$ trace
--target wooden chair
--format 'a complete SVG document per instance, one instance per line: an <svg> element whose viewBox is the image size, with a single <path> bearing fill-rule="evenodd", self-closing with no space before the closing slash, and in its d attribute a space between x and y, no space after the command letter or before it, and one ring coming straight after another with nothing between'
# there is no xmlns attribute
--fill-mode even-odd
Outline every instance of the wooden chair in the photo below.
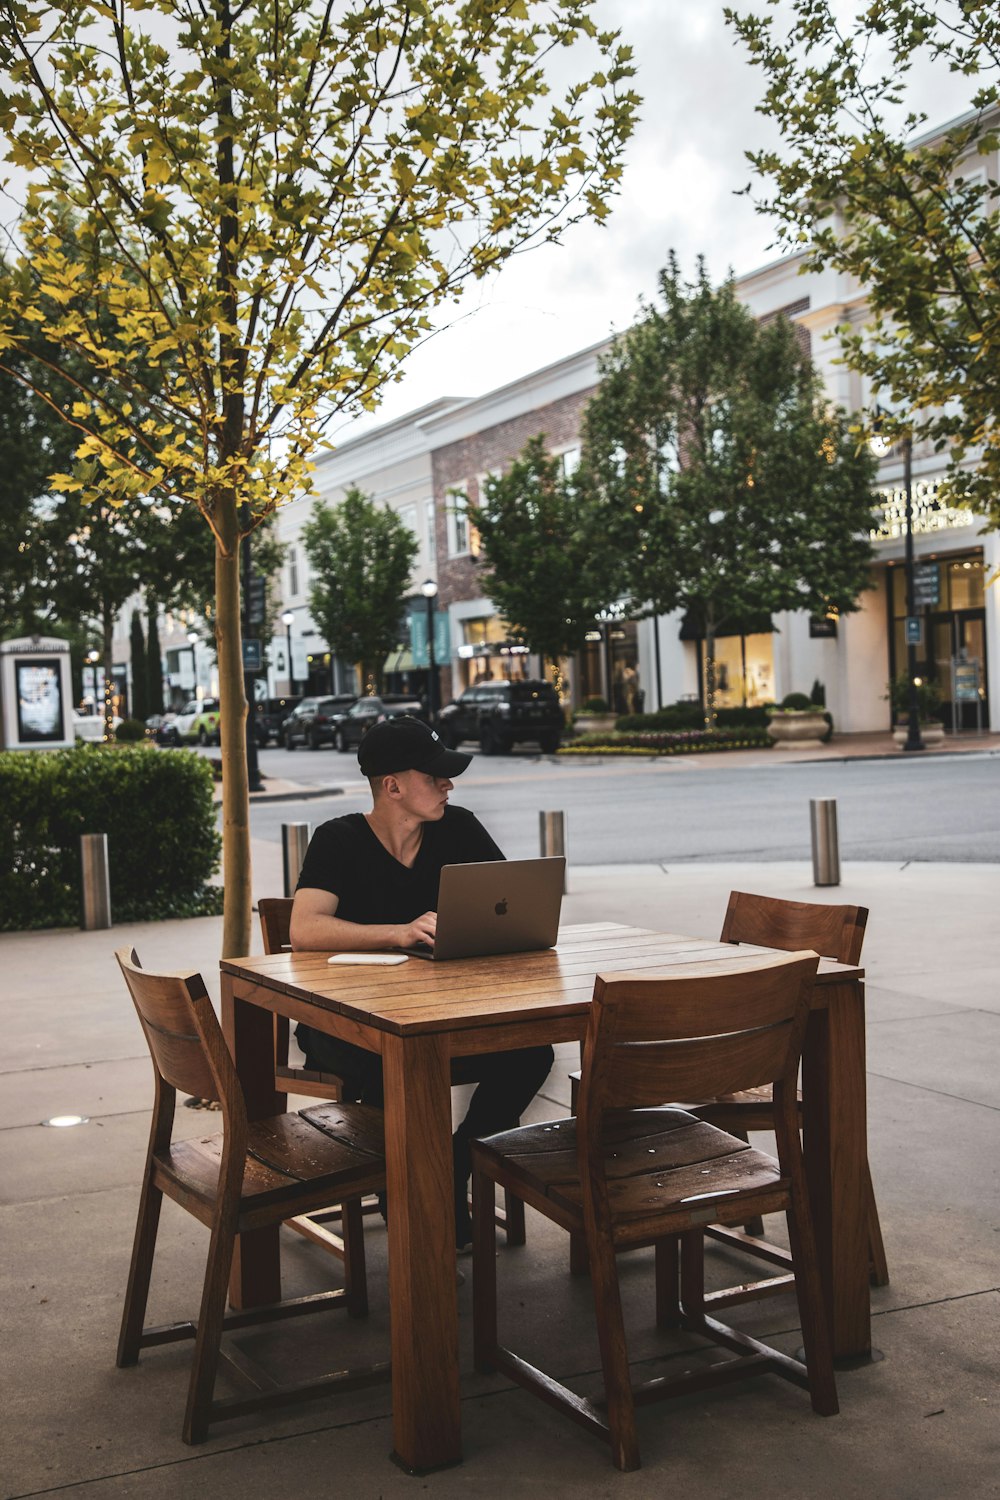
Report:
<svg viewBox="0 0 1000 1500"><path fill-rule="evenodd" d="M302 1094L338 1102L342 1099L343 1081L338 1075L288 1066L290 1025L288 1018L275 1014L274 1020L275 1064L275 1087L278 1092ZM265 954L275 954L290 949L290 923L293 898L262 898L257 902Z"/></svg>
<svg viewBox="0 0 1000 1500"><path fill-rule="evenodd" d="M857 965L860 961L868 914L866 907L799 902L734 891L730 895L720 940L735 944L745 943L787 950L807 948L844 964ZM746 1138L752 1131L773 1130L773 1104L767 1088L685 1105L694 1113L720 1128ZM871 1281L876 1286L888 1285L889 1277L879 1217L867 1161L864 1186ZM709 1229L709 1236L737 1247L769 1263L788 1268L789 1252L763 1240L763 1225L752 1224L753 1234L730 1228ZM764 1293L776 1293L792 1279L785 1275L712 1294L718 1307Z"/></svg>
<svg viewBox="0 0 1000 1500"><path fill-rule="evenodd" d="M290 1026L288 1018L274 1014L275 1088L278 1093L291 1093L341 1102L343 1094L343 1079L338 1075L288 1065ZM265 955L291 950L290 925L293 897L283 898L262 898L257 902ZM325 1207L314 1212L298 1214L286 1221L288 1228L313 1242L342 1261L345 1257L345 1240L328 1226L342 1215ZM377 1198L371 1198L360 1207L362 1214L373 1215L381 1210Z"/></svg>
<svg viewBox="0 0 1000 1500"><path fill-rule="evenodd" d="M340 1306L360 1317L367 1312L364 1246L359 1208L361 1196L385 1186L381 1112L360 1106L324 1106L249 1123L236 1072L202 980L198 974L155 974L142 970L134 950L121 949L116 955L140 1020L153 1063L155 1083L154 1110L117 1355L118 1367L134 1366L142 1348L190 1338L196 1339L182 1433L185 1443L202 1442L211 1422L384 1379L389 1365L331 1375L294 1387L279 1387L244 1355L221 1350L222 1331ZM343 1203L347 1246L344 1288L225 1316L227 1287L236 1236L282 1223L296 1212L334 1203ZM198 1320L155 1327L143 1327L163 1194L210 1228L210 1240ZM177 1089L221 1104L222 1133L191 1141L172 1141ZM256 1387L249 1395L214 1399L214 1387L220 1355Z"/></svg>
<svg viewBox="0 0 1000 1500"><path fill-rule="evenodd" d="M293 1092L336 1100L342 1097L343 1081L338 1075L288 1066L289 1023L287 1018L275 1015L275 1086L278 1092ZM257 902L265 954L277 953L290 948L290 924L293 898L262 898ZM523 1246L526 1242L526 1229L523 1203L511 1194L506 1194L503 1208L497 1210L498 1222L505 1232L506 1243L510 1246ZM324 1221L328 1214L290 1222L289 1227L320 1244L338 1256L342 1254L341 1240L326 1228ZM367 1213L377 1211L378 1204L366 1204L363 1211Z"/></svg>
<svg viewBox="0 0 1000 1500"><path fill-rule="evenodd" d="M720 963L711 974L675 971L668 977L598 976L585 1043L578 1116L495 1135L474 1144L474 1338L476 1368L498 1370L610 1442L618 1469L639 1468L634 1405L719 1385L755 1372L773 1371L809 1388L814 1410L827 1416L838 1411L827 1314L822 1295L799 1138L794 1090L817 955L801 953L761 960L735 974ZM527 1203L568 1231L585 1235L594 1300L607 1414L498 1343L495 1228L485 1203L495 1183L514 1188ZM749 1215L782 1210L787 1214L805 1355L804 1364L711 1318L704 1305L703 1233L708 1222L741 1223ZM688 1328L737 1355L686 1375L632 1385L617 1273L617 1251L654 1244L656 1324ZM712 1095L773 1084L778 1161L677 1107L651 1108L665 1098ZM680 1298L676 1286L680 1243Z"/></svg>
<svg viewBox="0 0 1000 1500"><path fill-rule="evenodd" d="M869 911L857 906L797 902L734 891L730 895L721 935L721 942L744 943L790 951L808 949L845 964L858 965ZM722 1129L746 1139L752 1131L773 1130L773 1105L768 1087L720 1099L685 1102L685 1108ZM709 1236L732 1245L766 1262L787 1270L790 1264L789 1252L764 1240L762 1222L750 1223L744 1229L724 1227L708 1229ZM871 1283L878 1286L888 1285L889 1275L870 1172L866 1164L865 1190ZM787 1274L713 1293L707 1299L716 1306L724 1306L765 1294L774 1294L791 1285L791 1276ZM586 1270L583 1244L576 1240L571 1251L572 1268L578 1275ZM570 1074L574 1109L580 1075Z"/></svg>

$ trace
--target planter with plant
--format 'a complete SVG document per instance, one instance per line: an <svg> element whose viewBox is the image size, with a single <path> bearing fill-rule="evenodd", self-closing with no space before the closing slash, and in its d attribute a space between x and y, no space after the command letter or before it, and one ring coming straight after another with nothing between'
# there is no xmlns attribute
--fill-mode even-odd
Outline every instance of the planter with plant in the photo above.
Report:
<svg viewBox="0 0 1000 1500"><path fill-rule="evenodd" d="M592 696L585 699L580 708L573 716L574 727L579 734L605 733L614 730L618 715L611 711L606 700L599 696Z"/></svg>
<svg viewBox="0 0 1000 1500"><path fill-rule="evenodd" d="M780 703L768 710L768 733L776 748L795 749L816 747L830 736L831 726L824 705L813 702L803 693L790 693Z"/></svg>

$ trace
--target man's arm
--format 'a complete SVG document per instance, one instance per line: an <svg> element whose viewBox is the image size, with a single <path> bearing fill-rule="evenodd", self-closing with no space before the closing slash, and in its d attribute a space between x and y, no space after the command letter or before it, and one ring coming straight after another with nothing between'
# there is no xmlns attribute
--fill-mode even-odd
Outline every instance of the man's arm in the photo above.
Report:
<svg viewBox="0 0 1000 1500"><path fill-rule="evenodd" d="M336 916L339 900L336 894L322 889L308 887L297 890L294 899L290 928L291 945L294 950L329 951L375 951L387 949L412 947L422 943L433 944L436 928L436 912L427 912L410 923L400 924L365 924L347 921Z"/></svg>

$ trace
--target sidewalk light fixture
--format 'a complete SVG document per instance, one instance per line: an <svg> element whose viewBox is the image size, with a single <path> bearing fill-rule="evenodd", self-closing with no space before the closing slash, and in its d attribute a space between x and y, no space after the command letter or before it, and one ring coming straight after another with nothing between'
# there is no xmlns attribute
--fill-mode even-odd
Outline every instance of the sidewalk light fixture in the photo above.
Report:
<svg viewBox="0 0 1000 1500"><path fill-rule="evenodd" d="M434 601L438 593L438 588L434 579L428 579L421 585L421 591L426 603L428 650L428 712L429 720L433 724L437 714L437 692L434 629Z"/></svg>
<svg viewBox="0 0 1000 1500"><path fill-rule="evenodd" d="M291 628L295 617L293 611L289 610L282 614L281 619L286 628L286 640L287 660L289 687L288 691L290 696L295 693L295 683L292 662L292 639Z"/></svg>

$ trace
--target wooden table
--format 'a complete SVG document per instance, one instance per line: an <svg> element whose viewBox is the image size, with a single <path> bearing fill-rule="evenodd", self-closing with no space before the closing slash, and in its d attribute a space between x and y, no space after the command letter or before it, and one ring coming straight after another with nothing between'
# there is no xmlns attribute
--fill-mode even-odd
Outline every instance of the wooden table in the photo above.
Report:
<svg viewBox="0 0 1000 1500"><path fill-rule="evenodd" d="M733 971L763 950L603 923L563 927L556 950L436 964L417 960L393 967L330 967L324 954L294 953L222 961L223 1020L252 1119L282 1110L284 1098L273 1090L273 1011L380 1053L384 1065L393 1392L394 1457L415 1473L461 1461L461 1450L451 1144L450 1060L456 1056L583 1039L596 972L665 972L680 964L722 965ZM803 1126L807 1171L825 1284L830 1294L836 1356L861 1358L870 1352L868 1260L863 1188L866 1148L863 970L822 960L803 1055ZM277 1300L281 1290L277 1229L241 1237L234 1266L230 1296L236 1307Z"/></svg>

